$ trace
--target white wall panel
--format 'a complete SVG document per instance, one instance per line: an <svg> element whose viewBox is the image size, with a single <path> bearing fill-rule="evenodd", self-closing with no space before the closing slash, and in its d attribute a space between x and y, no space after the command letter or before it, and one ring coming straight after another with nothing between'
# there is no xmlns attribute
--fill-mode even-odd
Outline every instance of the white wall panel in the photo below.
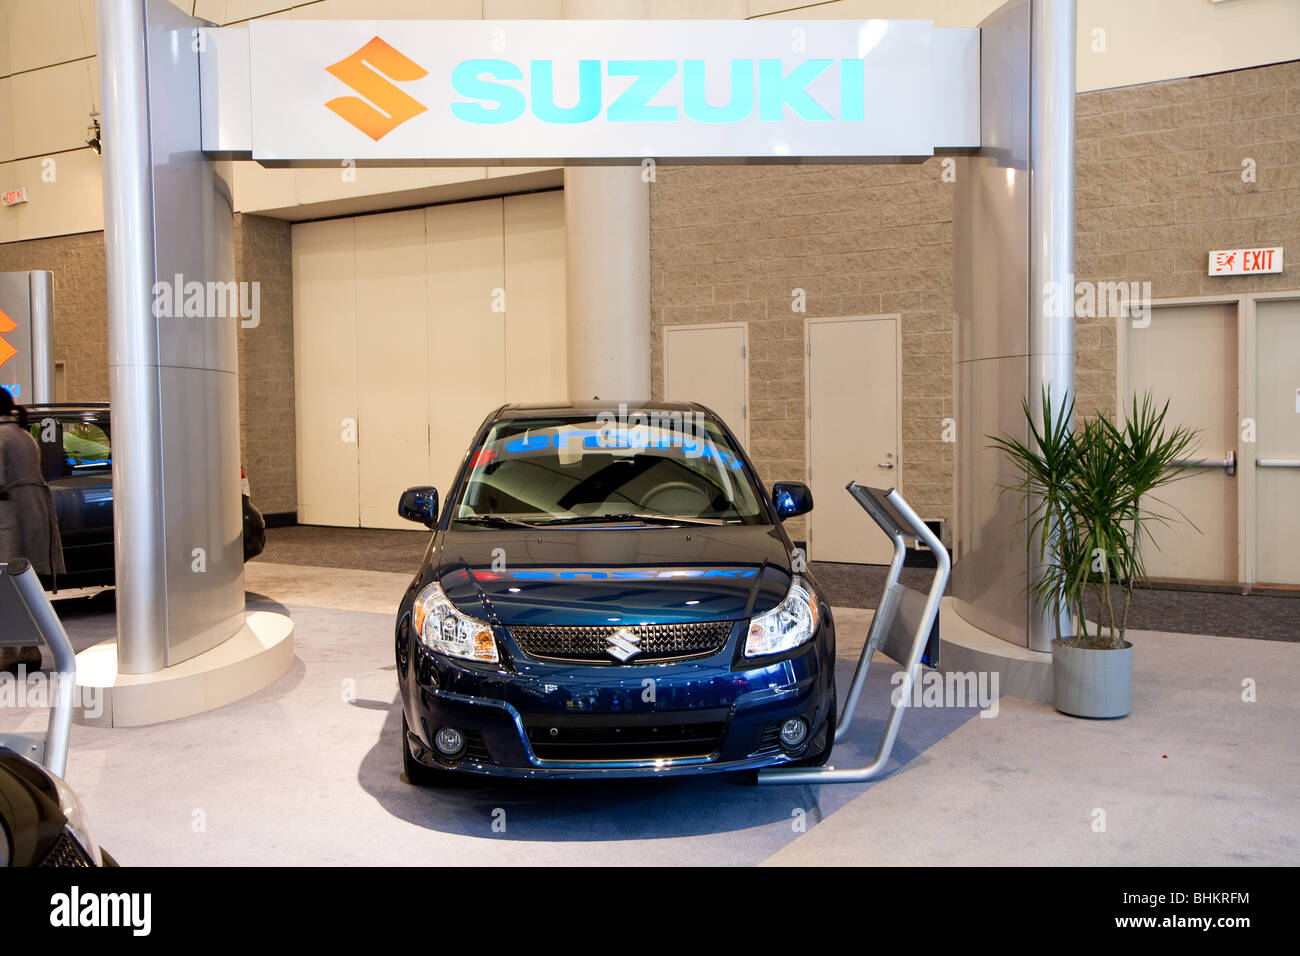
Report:
<svg viewBox="0 0 1300 956"><path fill-rule="evenodd" d="M395 515L398 496L408 486L431 483L446 495L476 429L486 415L507 401L564 398L565 328L562 194L557 192L441 205L422 209L298 224L293 227L295 346L298 415L299 520L309 524L418 529ZM341 421L348 417L357 421L357 444L340 441ZM506 312L493 309L505 292Z"/></svg>
<svg viewBox="0 0 1300 956"><path fill-rule="evenodd" d="M358 399L359 510L361 526L410 530L418 527L396 515L397 500L403 488L428 481L428 408L424 399L428 381L425 222L424 210L409 210L355 218L356 268L356 356Z"/></svg>
<svg viewBox="0 0 1300 956"><path fill-rule="evenodd" d="M35 156L84 147L91 111L99 101L100 91L97 60L92 58L13 75L11 79L13 154L17 156Z"/></svg>
<svg viewBox="0 0 1300 956"><path fill-rule="evenodd" d="M358 410L355 220L343 219L296 225L292 229L294 292L294 328L299 520L307 524L354 526L359 525L359 467L358 444L343 441L343 420L357 420Z"/></svg>
<svg viewBox="0 0 1300 956"><path fill-rule="evenodd" d="M8 24L3 42L7 48L8 68L14 72L28 71L96 54L96 26L92 0L6 0Z"/></svg>
<svg viewBox="0 0 1300 956"><path fill-rule="evenodd" d="M0 164L0 189L27 186L29 199L27 203L0 209L0 242L6 242L101 230L103 225L102 188L102 159L87 148L48 156L39 156Z"/></svg>
<svg viewBox="0 0 1300 956"><path fill-rule="evenodd" d="M505 315L492 309L494 292L505 285L503 243L503 200L499 199L430 207L426 211L429 354L430 478L439 491L447 495L457 468L478 425L486 414L505 402Z"/></svg>
<svg viewBox="0 0 1300 956"><path fill-rule="evenodd" d="M563 401L567 394L563 192L557 191L505 197L504 238L506 305L505 338L506 400L510 402Z"/></svg>

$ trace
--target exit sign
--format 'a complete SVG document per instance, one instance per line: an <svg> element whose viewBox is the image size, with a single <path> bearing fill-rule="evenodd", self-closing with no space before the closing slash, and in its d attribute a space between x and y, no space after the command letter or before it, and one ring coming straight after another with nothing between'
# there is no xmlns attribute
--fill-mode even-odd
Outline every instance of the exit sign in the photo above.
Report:
<svg viewBox="0 0 1300 956"><path fill-rule="evenodd" d="M4 206L10 206L28 201L27 191L25 187L17 187L3 193L2 199Z"/></svg>
<svg viewBox="0 0 1300 956"><path fill-rule="evenodd" d="M1209 256L1208 276L1220 276L1277 273L1283 272L1283 247L1260 248L1210 251Z"/></svg>

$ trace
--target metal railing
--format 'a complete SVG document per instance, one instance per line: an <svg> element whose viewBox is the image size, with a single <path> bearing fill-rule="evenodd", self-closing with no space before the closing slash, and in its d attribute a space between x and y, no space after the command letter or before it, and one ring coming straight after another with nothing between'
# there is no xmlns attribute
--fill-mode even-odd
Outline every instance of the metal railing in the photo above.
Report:
<svg viewBox="0 0 1300 956"><path fill-rule="evenodd" d="M834 741L841 741L850 727L876 649L903 666L905 677L897 691L873 761L861 769L775 767L762 770L756 775L759 784L864 782L879 775L887 764L900 729L903 712L912 695L912 689L935 622L951 568L950 556L939 540L895 489L885 491L851 482L845 487L893 543L894 551L881 600L871 622L846 701L835 728ZM906 552L906 538L915 538L932 552L936 561L935 576L918 609L920 595L899 583Z"/></svg>
<svg viewBox="0 0 1300 956"><path fill-rule="evenodd" d="M17 559L6 563L0 563L0 647L48 646L54 658L54 672L50 675L49 718L45 736L0 734L0 745L42 764L56 776L64 777L75 701L76 662L74 649L35 572L25 559Z"/></svg>

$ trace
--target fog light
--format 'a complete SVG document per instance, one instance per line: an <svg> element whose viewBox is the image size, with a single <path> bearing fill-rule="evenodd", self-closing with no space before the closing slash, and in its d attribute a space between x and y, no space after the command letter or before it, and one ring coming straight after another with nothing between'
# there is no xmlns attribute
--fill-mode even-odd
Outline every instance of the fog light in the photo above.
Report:
<svg viewBox="0 0 1300 956"><path fill-rule="evenodd" d="M434 743L439 752L446 756L452 756L460 752L464 746L464 737L456 728L444 727L439 730L435 736Z"/></svg>
<svg viewBox="0 0 1300 956"><path fill-rule="evenodd" d="M808 732L808 724L801 718L793 718L784 722L780 731L780 739L783 745L789 748L798 747L806 739Z"/></svg>

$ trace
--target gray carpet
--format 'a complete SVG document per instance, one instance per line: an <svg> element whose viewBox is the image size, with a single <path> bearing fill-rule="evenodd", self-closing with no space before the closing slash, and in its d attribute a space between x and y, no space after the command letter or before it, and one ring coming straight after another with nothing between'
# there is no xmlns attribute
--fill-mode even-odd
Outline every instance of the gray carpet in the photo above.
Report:
<svg viewBox="0 0 1300 956"><path fill-rule="evenodd" d="M1260 594L1248 595L1146 588L1136 591L1127 624L1130 628L1293 642L1300 642L1300 598ZM411 573L419 566L430 539L425 532L302 526L268 529L266 549L257 560L279 563ZM874 608L884 584L886 568L882 566L813 562L810 568L835 606ZM930 569L906 567L903 571L903 583L924 590L932 578ZM1088 602L1089 618L1096 620L1096 601Z"/></svg>
<svg viewBox="0 0 1300 956"><path fill-rule="evenodd" d="M1140 588L1135 591L1126 626L1135 629L1296 642L1300 642L1300 598L1260 594L1247 595L1189 590ZM887 569L883 566L821 563L811 562L811 570L835 606L874 608L884 585ZM904 567L902 575L903 584L923 590L927 587L933 575L929 569ZM1098 601L1091 597L1085 603L1089 620L1097 621ZM1116 587L1111 599L1117 604L1122 601L1122 592Z"/></svg>

